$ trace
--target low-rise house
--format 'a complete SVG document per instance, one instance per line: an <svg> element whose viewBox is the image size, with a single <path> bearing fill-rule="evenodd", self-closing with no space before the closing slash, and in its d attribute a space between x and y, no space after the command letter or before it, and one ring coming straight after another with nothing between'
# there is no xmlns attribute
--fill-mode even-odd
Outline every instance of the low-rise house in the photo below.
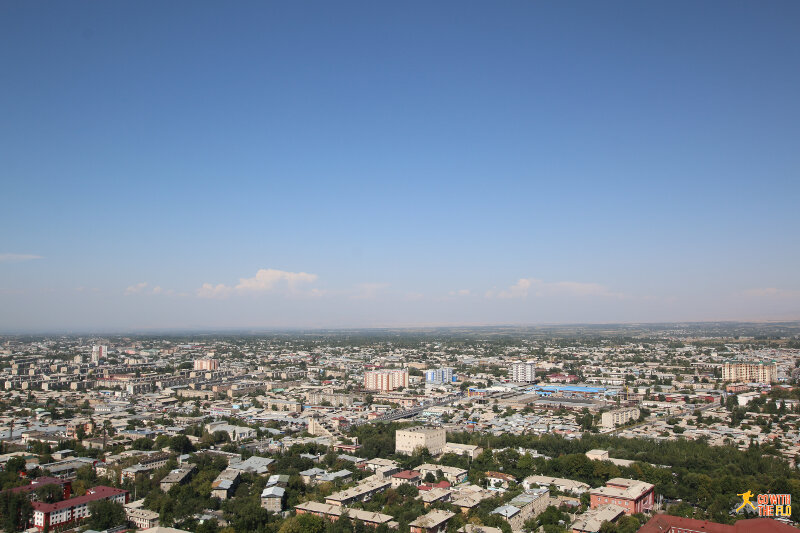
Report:
<svg viewBox="0 0 800 533"><path fill-rule="evenodd" d="M424 478L429 472L436 477L440 471L446 480L455 485L462 482L467 478L468 471L460 468L441 465L430 464L426 463L426 464L421 465L414 470L418 471Z"/></svg>
<svg viewBox="0 0 800 533"><path fill-rule="evenodd" d="M306 485L310 485L315 484L318 477L326 473L326 471L317 467L302 471L299 474Z"/></svg>
<svg viewBox="0 0 800 533"><path fill-rule="evenodd" d="M366 526L375 527L385 523L390 529L396 528L398 524L394 521L390 515L366 511L358 509L348 509L338 505L334 505L317 502L306 502L295 506L296 513L301 514L308 513L335 521L346 512L352 520L361 520Z"/></svg>
<svg viewBox="0 0 800 533"><path fill-rule="evenodd" d="M276 461L270 458L266 458L257 456L252 456L245 460L230 466L230 468L244 472L259 474L264 474L269 472L269 466Z"/></svg>
<svg viewBox="0 0 800 533"><path fill-rule="evenodd" d="M419 486L421 481L421 477L420 472L411 470L407 470L396 473L391 476L391 484L392 488L396 488L404 484L409 484L413 486Z"/></svg>
<svg viewBox="0 0 800 533"><path fill-rule="evenodd" d="M374 472L387 467L392 468L396 468L399 466L397 462L393 460L380 458L373 458L375 459L370 459L364 462L365 468Z"/></svg>
<svg viewBox="0 0 800 533"><path fill-rule="evenodd" d="M458 491L457 496L455 493L452 497L452 504L460 509L463 514L467 514L473 509L477 507L482 500L492 497L492 493L477 486L470 485L466 488Z"/></svg>
<svg viewBox="0 0 800 533"><path fill-rule="evenodd" d="M235 490L239 483L240 479L240 471L228 468L220 473L212 483L212 487L211 496L223 499L228 499L234 494Z"/></svg>
<svg viewBox="0 0 800 533"><path fill-rule="evenodd" d="M595 533L599 531L604 521L613 523L625 514L625 509L617 505L611 504L607 504L588 511L578 516L571 526L572 533Z"/></svg>
<svg viewBox="0 0 800 533"><path fill-rule="evenodd" d="M290 476L286 474L274 474L269 477L267 482L267 486L273 486L286 487L288 484Z"/></svg>
<svg viewBox="0 0 800 533"><path fill-rule="evenodd" d="M285 488L274 485L264 488L261 494L261 507L269 511L277 513L281 512L283 509L283 500L285 493Z"/></svg>
<svg viewBox="0 0 800 533"><path fill-rule="evenodd" d="M375 475L367 478L357 485L348 489L329 495L326 499L326 504L337 505L346 505L356 501L367 501L375 494L391 487L391 481L382 479L377 479Z"/></svg>
<svg viewBox="0 0 800 533"><path fill-rule="evenodd" d="M38 465L44 470L48 471L50 476L61 479L72 480L76 479L78 470L87 466L95 467L98 462L96 459L81 457L77 457L51 463Z"/></svg>
<svg viewBox="0 0 800 533"><path fill-rule="evenodd" d="M320 475L316 478L317 483L332 482L338 482L345 483L349 482L352 478L352 473L347 470L343 469L338 471L329 473L324 473Z"/></svg>
<svg viewBox="0 0 800 533"><path fill-rule="evenodd" d="M428 490L420 491L418 498L422 501L425 507L429 507L432 503L449 501L451 497L451 492L448 488L435 487Z"/></svg>
<svg viewBox="0 0 800 533"><path fill-rule="evenodd" d="M150 475L153 471L166 465L171 456L167 453L156 452L141 456L141 458L138 463L129 467L122 469L121 474L121 479L135 479L136 476L140 474L145 474Z"/></svg>
<svg viewBox="0 0 800 533"><path fill-rule="evenodd" d="M516 482L516 478L508 474L503 473L499 472L490 471L486 473L486 479L490 488L500 488L507 489L512 482Z"/></svg>
<svg viewBox="0 0 800 533"><path fill-rule="evenodd" d="M445 531L448 523L451 518L455 516L455 513L439 510L433 510L424 515L419 517L409 524L411 533L439 533Z"/></svg>
<svg viewBox="0 0 800 533"><path fill-rule="evenodd" d="M521 494L516 497L506 504L492 511L492 514L498 514L504 517L510 524L513 530L521 530L526 521L537 516L546 509L549 503L549 489L539 489L535 491Z"/></svg>
<svg viewBox="0 0 800 533"><path fill-rule="evenodd" d="M445 454L452 453L458 455L465 456L474 459L478 457L483 450L484 449L476 445L463 444L446 442L442 452Z"/></svg>
<svg viewBox="0 0 800 533"><path fill-rule="evenodd" d="M95 427L94 423L90 420L82 419L73 419L67 423L66 434L67 438L72 439L77 439L90 434L94 431Z"/></svg>
<svg viewBox="0 0 800 533"><path fill-rule="evenodd" d="M355 466L359 466L365 464L365 459L355 456L347 454L338 454L337 459L353 463Z"/></svg>
<svg viewBox="0 0 800 533"><path fill-rule="evenodd" d="M527 490L538 487L547 487L554 486L559 492L570 493L578 495L587 491L591 488L588 484L578 481L562 478L556 478L548 476L533 475L525 478L522 483L523 487Z"/></svg>
<svg viewBox="0 0 800 533"><path fill-rule="evenodd" d="M186 464L173 470L164 477L160 482L160 487L162 491L167 492L174 486L187 483L191 478L196 469L195 465L191 464Z"/></svg>
<svg viewBox="0 0 800 533"><path fill-rule="evenodd" d="M154 511L148 510L143 507L144 500L142 499L124 505L127 520L138 529L147 529L159 526L159 513Z"/></svg>
<svg viewBox="0 0 800 533"><path fill-rule="evenodd" d="M590 490L591 502L591 508L595 509L603 505L610 504L617 505L625 509L625 513L629 515L649 511L653 508L654 498L654 485L641 481L622 478L612 478L606 482L606 486Z"/></svg>
<svg viewBox="0 0 800 533"><path fill-rule="evenodd" d="M257 434L256 430L245 426L236 426L228 424L224 422L213 422L206 425L206 428L210 434L219 431L223 431L229 434L230 441L237 442L246 439L254 438Z"/></svg>

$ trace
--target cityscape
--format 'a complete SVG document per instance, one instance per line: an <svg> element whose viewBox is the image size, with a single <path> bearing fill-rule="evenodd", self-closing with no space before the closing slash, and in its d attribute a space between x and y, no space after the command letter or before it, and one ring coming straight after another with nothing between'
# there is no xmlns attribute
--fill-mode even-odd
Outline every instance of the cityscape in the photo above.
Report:
<svg viewBox="0 0 800 533"><path fill-rule="evenodd" d="M800 23L800 3L792 0L635 2L628 0L457 2L215 0L0 2L0 533L800 533Z"/></svg>
<svg viewBox="0 0 800 533"><path fill-rule="evenodd" d="M796 517L789 503L769 515L737 510L742 494L791 494L800 482L800 389L792 385L800 376L800 323L763 325L742 323L645 326L442 329L218 335L92 337L4 337L0 340L4 476L21 476L3 493L4 529L11 531L30 525L38 531L70 529L82 523L97 531L121 525L155 531L320 531L345 529L424 532L573 531L660 531L718 522L720 531L754 531L764 519L790 528Z"/></svg>

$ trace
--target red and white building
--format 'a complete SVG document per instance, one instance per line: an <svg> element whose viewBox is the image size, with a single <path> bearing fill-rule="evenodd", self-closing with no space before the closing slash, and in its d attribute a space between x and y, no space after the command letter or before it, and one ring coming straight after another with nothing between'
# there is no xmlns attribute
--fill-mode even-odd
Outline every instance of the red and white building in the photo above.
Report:
<svg viewBox="0 0 800 533"><path fill-rule="evenodd" d="M590 500L591 508L595 509L603 505L611 504L623 507L627 516L652 510L654 502L654 485L641 481L622 478L613 478L608 480L605 487L601 487L590 490Z"/></svg>
<svg viewBox="0 0 800 533"><path fill-rule="evenodd" d="M63 479L51 477L40 477L31 480L28 485L25 485L9 489L0 492L4 492L17 493L21 492L28 493L31 500L36 500L36 495L34 491L47 485L55 485L60 487L62 491L62 499L68 499L71 494L71 481Z"/></svg>
<svg viewBox="0 0 800 533"><path fill-rule="evenodd" d="M91 502L102 500L111 500L123 505L128 503L129 491L106 486L98 486L88 490L85 495L53 503L32 502L33 510L32 523L39 531L88 518L91 514L88 507Z"/></svg>
<svg viewBox="0 0 800 533"><path fill-rule="evenodd" d="M420 472L411 470L406 470L393 474L391 477L392 488L397 488L404 484L409 484L416 487L420 485L422 478Z"/></svg>
<svg viewBox="0 0 800 533"><path fill-rule="evenodd" d="M407 388L409 384L409 374L408 370L390 370L380 370L368 371L364 373L364 388L368 390L388 392L402 388Z"/></svg>
<svg viewBox="0 0 800 533"><path fill-rule="evenodd" d="M219 360L212 358L194 359L194 370L211 371L219 369Z"/></svg>

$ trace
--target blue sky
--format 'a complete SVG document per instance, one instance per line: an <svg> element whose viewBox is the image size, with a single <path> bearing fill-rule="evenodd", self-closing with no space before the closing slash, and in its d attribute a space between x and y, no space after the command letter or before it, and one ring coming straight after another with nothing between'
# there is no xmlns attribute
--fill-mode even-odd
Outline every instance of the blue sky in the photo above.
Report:
<svg viewBox="0 0 800 533"><path fill-rule="evenodd" d="M800 209L800 70L800 6L795 2L574 2L570 3L388 2L77 2L61 3L7 2L0 4L0 147L0 176L4 200L0 214L0 330L122 330L140 328L337 326L800 319Z"/></svg>

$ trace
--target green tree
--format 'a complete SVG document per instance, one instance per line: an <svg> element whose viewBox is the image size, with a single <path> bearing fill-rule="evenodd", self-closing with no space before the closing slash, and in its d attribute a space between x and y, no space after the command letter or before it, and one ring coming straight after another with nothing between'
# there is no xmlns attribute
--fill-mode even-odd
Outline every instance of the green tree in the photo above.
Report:
<svg viewBox="0 0 800 533"><path fill-rule="evenodd" d="M169 445L170 449L177 453L182 454L190 453L196 450L186 435L178 435L172 438Z"/></svg>
<svg viewBox="0 0 800 533"><path fill-rule="evenodd" d="M640 521L636 517L626 515L622 517L617 521L616 526L618 533L636 533L639 529L641 525Z"/></svg>
<svg viewBox="0 0 800 533"><path fill-rule="evenodd" d="M153 446L153 441L148 438L141 438L134 440L131 444L132 449L137 450L144 451L151 450Z"/></svg>
<svg viewBox="0 0 800 533"><path fill-rule="evenodd" d="M202 523L198 525L196 529L195 528L196 533L219 533L219 527L217 519L213 518L215 519L206 520Z"/></svg>
<svg viewBox="0 0 800 533"><path fill-rule="evenodd" d="M28 499L27 495L21 492L14 493L9 491L0 493L0 523L6 532L20 531L24 530L31 518L33 511L32 505Z"/></svg>
<svg viewBox="0 0 800 533"><path fill-rule="evenodd" d="M310 514L303 514L288 518L281 526L278 533L324 533L325 531L326 523L324 519Z"/></svg>
<svg viewBox="0 0 800 533"><path fill-rule="evenodd" d="M89 503L89 507L90 516L88 522L89 527L96 530L101 531L123 524L126 520L126 516L123 505L110 500L103 499L95 501Z"/></svg>
<svg viewBox="0 0 800 533"><path fill-rule="evenodd" d="M599 531L599 533L618 533L618 530L616 525L610 522L606 521L604 521L601 525Z"/></svg>
<svg viewBox="0 0 800 533"><path fill-rule="evenodd" d="M34 491L39 501L46 503L54 503L63 500L63 490L61 486L53 483L49 483L38 488Z"/></svg>

